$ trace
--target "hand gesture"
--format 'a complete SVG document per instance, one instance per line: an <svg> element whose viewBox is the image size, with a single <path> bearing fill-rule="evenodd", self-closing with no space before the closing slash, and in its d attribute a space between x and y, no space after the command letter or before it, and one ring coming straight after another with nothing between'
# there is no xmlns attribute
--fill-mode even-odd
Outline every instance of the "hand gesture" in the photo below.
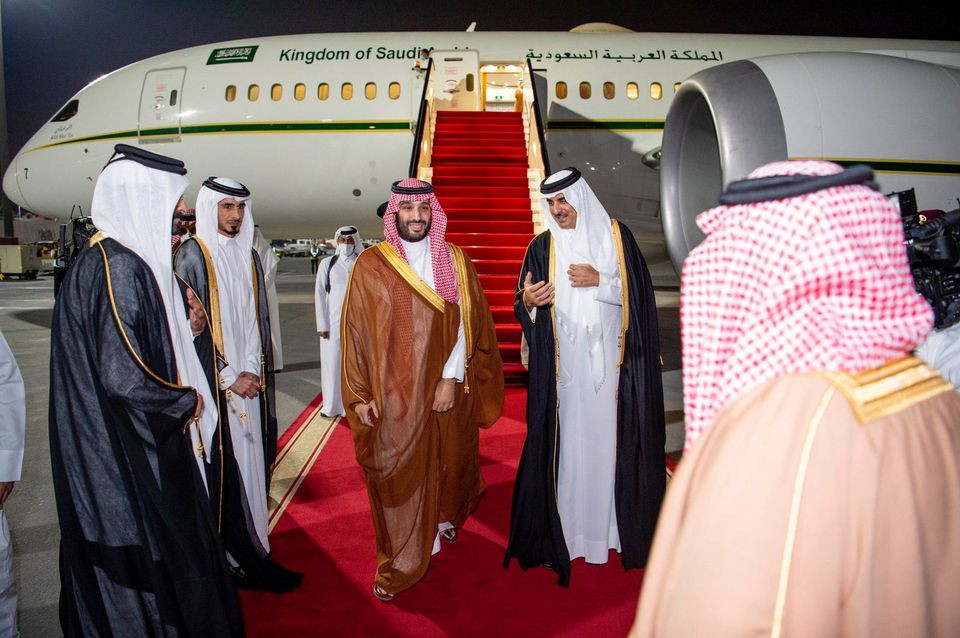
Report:
<svg viewBox="0 0 960 638"><path fill-rule="evenodd" d="M236 394L244 398L252 399L256 396L260 389L260 382L258 377L248 372L241 372L234 383L228 388Z"/></svg>
<svg viewBox="0 0 960 638"><path fill-rule="evenodd" d="M598 271L588 264L572 264L568 270L567 273L571 283L572 287L576 288L583 287L594 287L599 286L600 280Z"/></svg>
<svg viewBox="0 0 960 638"><path fill-rule="evenodd" d="M362 424L368 427L374 427L375 423L374 419L379 419L380 417L378 409L375 402L371 400L371 402L357 406L356 413Z"/></svg>
<svg viewBox="0 0 960 638"><path fill-rule="evenodd" d="M435 394L435 398L432 409L438 412L445 412L453 407L455 395L456 379L450 378L443 378L438 382Z"/></svg>
<svg viewBox="0 0 960 638"><path fill-rule="evenodd" d="M194 338L204 331L207 323L205 311L201 303L194 293L192 289L188 288L186 290L187 294L188 312L190 327Z"/></svg>
<svg viewBox="0 0 960 638"><path fill-rule="evenodd" d="M524 280L523 291L523 301L524 305L528 311L534 307L538 307L543 306L553 301L555 290L554 286L547 282L541 281L533 283L532 273L528 272Z"/></svg>

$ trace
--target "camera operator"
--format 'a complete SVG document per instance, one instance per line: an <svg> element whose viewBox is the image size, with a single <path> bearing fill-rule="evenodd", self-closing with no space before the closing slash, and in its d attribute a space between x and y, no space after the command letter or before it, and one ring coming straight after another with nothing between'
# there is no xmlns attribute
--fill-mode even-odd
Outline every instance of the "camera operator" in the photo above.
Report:
<svg viewBox="0 0 960 638"><path fill-rule="evenodd" d="M960 209L947 212L936 210L917 211L915 193L911 190L896 194L904 226L908 257L916 288L931 303L935 316L935 328L917 348L916 354L937 370L960 391L960 306Z"/></svg>

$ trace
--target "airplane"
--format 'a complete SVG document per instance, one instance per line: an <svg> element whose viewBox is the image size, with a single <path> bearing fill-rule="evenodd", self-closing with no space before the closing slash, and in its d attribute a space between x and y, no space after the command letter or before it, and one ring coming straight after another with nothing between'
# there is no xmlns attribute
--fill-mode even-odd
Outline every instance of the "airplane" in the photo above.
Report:
<svg viewBox="0 0 960 638"><path fill-rule="evenodd" d="M102 76L72 96L13 158L3 177L3 191L20 207L60 219L89 210L94 184L115 143L136 144L186 161L192 179L189 200L207 175L230 175L247 184L255 195L257 221L267 237L313 237L348 223L358 225L366 237L381 234L375 208L388 197L390 183L412 173L429 179L429 133L437 111L523 110L530 159L531 214L538 212L536 185L548 167L579 166L609 210L639 234L665 235L675 266L699 239L692 218L714 202L723 185L770 159L813 157L873 164L887 192L916 186L921 208L951 208L960 188L960 127L958 123L960 42L842 38L613 32L587 24L568 33L520 32L352 33L247 38L184 49L149 58ZM428 72L421 64L421 50L430 51Z"/></svg>

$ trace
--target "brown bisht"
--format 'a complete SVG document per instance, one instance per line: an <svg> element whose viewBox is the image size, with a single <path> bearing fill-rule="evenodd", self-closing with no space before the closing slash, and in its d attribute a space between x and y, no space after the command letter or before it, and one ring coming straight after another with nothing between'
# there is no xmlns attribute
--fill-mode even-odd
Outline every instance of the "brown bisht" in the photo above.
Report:
<svg viewBox="0 0 960 638"><path fill-rule="evenodd" d="M357 460L364 470L376 535L377 553L376 584L390 595L409 588L425 574L440 521L449 521L458 529L476 507L486 488L479 469L479 427L488 427L500 416L503 400L502 365L490 310L471 262L457 246L449 245L456 270L461 305L449 303L418 277L408 263L385 242L360 254L351 275L341 321L343 354L342 395L354 440ZM454 407L444 414L432 411L435 391L446 361L457 342L460 312L464 314L466 361L464 383L457 385ZM362 425L355 411L358 406L375 400L380 416L373 428Z"/></svg>

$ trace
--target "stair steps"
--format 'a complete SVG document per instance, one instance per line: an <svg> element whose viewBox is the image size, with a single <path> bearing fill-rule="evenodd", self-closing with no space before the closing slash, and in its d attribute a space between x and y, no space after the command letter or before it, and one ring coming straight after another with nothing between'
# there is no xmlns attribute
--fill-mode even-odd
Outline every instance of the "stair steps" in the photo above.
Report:
<svg viewBox="0 0 960 638"><path fill-rule="evenodd" d="M467 112L441 111L437 114L431 153L432 181L436 194L448 217L447 240L463 248L473 262L491 309L508 384L525 380L525 371L520 362L521 328L514 315L513 304L519 273L526 248L534 235L527 173L528 163L522 116L514 112Z"/></svg>

